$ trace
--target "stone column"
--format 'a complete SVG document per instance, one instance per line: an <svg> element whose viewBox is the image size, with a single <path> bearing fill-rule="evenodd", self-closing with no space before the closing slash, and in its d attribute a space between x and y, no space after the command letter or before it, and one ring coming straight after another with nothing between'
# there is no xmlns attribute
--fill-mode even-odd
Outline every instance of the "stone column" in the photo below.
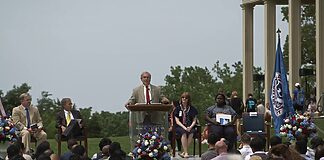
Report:
<svg viewBox="0 0 324 160"><path fill-rule="evenodd" d="M265 103L269 103L269 95L271 87L271 82L274 70L275 59L276 49L276 7L275 0L265 0L264 5L264 20L265 18L264 25L264 30L265 34L264 39L265 53L264 61L265 59L265 82L264 80L265 88Z"/></svg>
<svg viewBox="0 0 324 160"><path fill-rule="evenodd" d="M297 82L301 83L300 82L299 70L301 66L301 38L300 34L301 22L300 13L301 15L301 4L300 0L289 0L289 16L288 14L289 20L289 71L289 88L291 97L294 89L294 84ZM305 88L305 85L301 87ZM281 41L284 42L284 40Z"/></svg>
<svg viewBox="0 0 324 160"><path fill-rule="evenodd" d="M248 93L253 93L253 43L253 13L254 5L250 4L243 4L241 5L243 12L243 61L243 100L247 98Z"/></svg>
<svg viewBox="0 0 324 160"><path fill-rule="evenodd" d="M324 8L324 1L322 0L316 0L316 84L317 84L316 88L316 92L317 100L318 100L320 96L324 91Z"/></svg>

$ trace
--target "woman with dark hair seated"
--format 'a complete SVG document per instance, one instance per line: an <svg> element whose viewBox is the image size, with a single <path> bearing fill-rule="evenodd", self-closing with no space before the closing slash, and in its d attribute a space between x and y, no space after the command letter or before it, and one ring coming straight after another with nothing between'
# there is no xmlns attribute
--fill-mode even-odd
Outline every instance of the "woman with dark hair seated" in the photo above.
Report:
<svg viewBox="0 0 324 160"><path fill-rule="evenodd" d="M222 137L229 141L231 146L228 147L232 149L232 145L236 142L236 136L235 131L236 133L236 128L233 127L233 125L236 120L236 113L232 107L228 105L226 105L225 99L225 95L221 93L218 93L215 97L215 99L216 103L212 106L207 108L206 112L205 119L208 124L209 130L209 134L213 133ZM223 119L223 121L217 120L219 119L215 116L220 116L220 114L224 115L228 115L226 116L231 118L229 119Z"/></svg>
<svg viewBox="0 0 324 160"><path fill-rule="evenodd" d="M188 151L189 146L193 139L193 135L195 131L194 129L193 129L197 122L197 118L198 112L196 108L191 105L191 100L190 96L188 92L184 92L181 96L180 105L179 107L176 107L174 114L177 126L176 127L176 134L180 136L181 136L181 141L183 149L183 152L179 155L185 158L189 158Z"/></svg>

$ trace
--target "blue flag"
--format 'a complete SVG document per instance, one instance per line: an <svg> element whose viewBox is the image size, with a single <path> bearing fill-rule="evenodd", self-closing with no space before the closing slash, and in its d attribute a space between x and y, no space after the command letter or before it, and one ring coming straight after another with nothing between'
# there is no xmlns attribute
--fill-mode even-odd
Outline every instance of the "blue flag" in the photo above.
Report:
<svg viewBox="0 0 324 160"><path fill-rule="evenodd" d="M286 72L283 59L280 42L280 36L278 36L278 43L277 47L275 63L275 67L271 85L270 102L269 106L270 104L271 113L273 118L274 124L275 134L279 135L280 128L283 123L284 118L292 114L294 114L295 110L294 112L292 101L290 95L289 89Z"/></svg>

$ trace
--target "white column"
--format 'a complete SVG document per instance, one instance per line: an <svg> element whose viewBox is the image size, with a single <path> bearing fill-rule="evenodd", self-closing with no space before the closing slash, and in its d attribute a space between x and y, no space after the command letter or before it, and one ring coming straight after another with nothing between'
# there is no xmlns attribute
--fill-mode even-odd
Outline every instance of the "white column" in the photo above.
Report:
<svg viewBox="0 0 324 160"><path fill-rule="evenodd" d="M322 0L316 0L316 84L317 84L316 89L317 101L322 93L324 92L324 1Z"/></svg>
<svg viewBox="0 0 324 160"><path fill-rule="evenodd" d="M301 66L301 38L300 34L301 22L301 14L300 16L301 10L301 4L300 0L289 0L289 16L288 14L289 20L289 71L289 88L291 96L294 88L294 84L297 82L301 83L300 82L299 70ZM305 86L301 86L304 87L305 89Z"/></svg>
<svg viewBox="0 0 324 160"><path fill-rule="evenodd" d="M264 25L264 29L265 37L264 35L265 57L264 56L265 64L265 82L264 80L265 86L265 103L269 103L269 93L271 86L271 82L274 70L275 59L276 45L276 7L275 0L265 0L264 5L264 20L265 18Z"/></svg>
<svg viewBox="0 0 324 160"><path fill-rule="evenodd" d="M243 27L242 25L243 31L243 97L241 98L246 99L248 94L249 93L253 93L253 13L254 5L250 4L244 4L242 5L241 5L243 13Z"/></svg>

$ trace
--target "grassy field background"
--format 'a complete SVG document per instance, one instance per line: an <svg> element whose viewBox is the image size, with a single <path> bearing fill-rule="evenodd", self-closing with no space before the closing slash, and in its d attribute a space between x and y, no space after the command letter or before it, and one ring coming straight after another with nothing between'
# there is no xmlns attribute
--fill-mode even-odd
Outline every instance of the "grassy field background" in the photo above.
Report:
<svg viewBox="0 0 324 160"><path fill-rule="evenodd" d="M120 137L108 137L113 141L115 141L120 143L123 150L128 154L131 150L130 141L129 136L124 136ZM99 151L99 147L98 145L101 138L89 138L88 141L88 154L90 158L93 154L98 152ZM315 119L315 124L319 127L317 130L318 135L323 138L324 136L324 119ZM57 151L57 142L53 139L49 139L50 145L51 143L51 148L53 149L55 153L59 153ZM63 142L62 145L62 153L64 153L67 149L66 142ZM207 150L207 146L206 144L202 144L202 152L206 151ZM193 152L193 144L191 144L189 152L191 155ZM198 153L198 148L197 146L196 153L197 155ZM271 132L273 136L273 128L271 128L272 132Z"/></svg>

